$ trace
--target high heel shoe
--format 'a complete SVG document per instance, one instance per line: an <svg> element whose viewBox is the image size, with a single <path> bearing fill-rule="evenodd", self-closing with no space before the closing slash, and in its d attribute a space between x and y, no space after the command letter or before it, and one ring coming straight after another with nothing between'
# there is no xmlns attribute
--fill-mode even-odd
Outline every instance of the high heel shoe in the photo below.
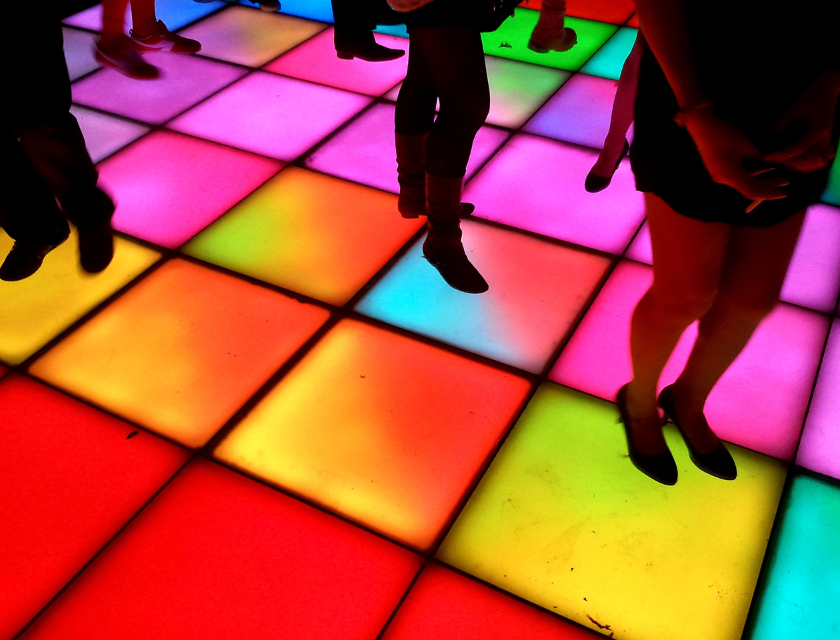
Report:
<svg viewBox="0 0 840 640"><path fill-rule="evenodd" d="M626 396L627 384L618 391L617 403L620 416L620 421L624 426L627 440L629 456L634 465L647 476L660 483L671 486L676 484L678 477L678 470L674 459L669 450L660 454L652 455L644 455L638 449L633 438L630 418L626 402Z"/></svg>
<svg viewBox="0 0 840 640"><path fill-rule="evenodd" d="M733 480L737 477L737 469L734 461L722 441L718 441L718 446L711 452L703 454L698 451L691 442L682 428L676 417L672 393L672 384L662 390L657 401L658 405L662 408L665 418L671 421L677 428L681 434L687 446L692 462L701 470L720 479Z"/></svg>
<svg viewBox="0 0 840 640"><path fill-rule="evenodd" d="M611 174L607 177L600 176L590 171L585 180L585 190L590 193L597 193L607 188L611 182L613 176L623 159L629 152L630 147L629 143L625 138L625 144Z"/></svg>

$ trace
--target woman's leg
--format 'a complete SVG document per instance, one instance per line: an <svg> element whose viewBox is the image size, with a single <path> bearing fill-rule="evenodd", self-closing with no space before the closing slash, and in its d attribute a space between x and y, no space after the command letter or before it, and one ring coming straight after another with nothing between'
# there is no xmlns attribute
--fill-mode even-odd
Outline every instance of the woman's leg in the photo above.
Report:
<svg viewBox="0 0 840 640"><path fill-rule="evenodd" d="M125 34L125 15L128 4L128 0L103 0L103 20L100 38L101 43L107 47L116 45Z"/></svg>
<svg viewBox="0 0 840 640"><path fill-rule="evenodd" d="M131 13L132 17L132 35L142 38L146 37L155 33L157 26L157 18L155 10L155 0L130 0Z"/></svg>
<svg viewBox="0 0 840 640"><path fill-rule="evenodd" d="M433 175L452 178L460 178L464 176L475 136L487 117L490 105L489 88L480 33L476 28L465 25L421 27L413 29L411 34L412 46L420 50L435 92L440 99L440 112L429 133L427 149L427 172Z"/></svg>
<svg viewBox="0 0 840 640"><path fill-rule="evenodd" d="M651 235L654 279L653 284L640 301L632 315L630 343L633 377L627 388L627 408L632 418L633 435L640 452L645 455L655 455L666 450L656 403L657 382L666 363L684 330L694 321L704 315L714 300L723 265L730 225L698 221L678 214L656 195L645 193L646 213Z"/></svg>
<svg viewBox="0 0 840 640"><path fill-rule="evenodd" d="M599 156L589 174L607 180L615 173L616 165L622 156L625 146L627 132L634 119L634 106L638 82L638 74L641 57L646 45L640 30L633 47L625 62L621 72L611 114L609 129Z"/></svg>
<svg viewBox="0 0 840 640"><path fill-rule="evenodd" d="M770 228L739 227L732 226L717 294L711 306L700 321L698 337L687 364L672 390L674 405L678 407L681 426L698 451L705 454L716 448L718 439L710 429L703 415L703 408L710 391L744 348L759 324L776 306L785 277L801 228L804 217L803 211L787 220Z"/></svg>

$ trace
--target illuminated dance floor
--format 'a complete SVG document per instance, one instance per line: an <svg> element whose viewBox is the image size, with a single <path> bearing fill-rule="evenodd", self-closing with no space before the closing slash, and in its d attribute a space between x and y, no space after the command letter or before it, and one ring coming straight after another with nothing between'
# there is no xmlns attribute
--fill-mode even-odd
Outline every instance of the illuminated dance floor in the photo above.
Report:
<svg viewBox="0 0 840 640"><path fill-rule="evenodd" d="M631 0L570 0L568 21L581 42L569 52L538 55L525 47L536 18L536 0L484 40L493 107L472 151L464 199L476 205L476 216L463 224L466 251L491 287L476 297L451 290L422 256L423 222L398 215L393 137L394 102L408 60L374 64L336 59L328 0L283 0L283 13L269 14L248 3L158 0L158 14L170 28L202 42L200 55L148 54L163 78L136 82L97 65L90 52L102 14L97 6L65 20L65 47L73 84L74 109L106 188L116 200L117 252L112 266L93 278L78 269L74 234L31 279L0 287L0 638L79 640L254 638L309 640L582 640L604 636L637 640L840 640L840 235L840 161L820 204L811 206L780 303L711 396L706 415L733 452L740 473L736 482L719 481L695 468L676 429L665 429L680 472L676 487L657 484L632 467L614 401L629 374L629 315L652 278L642 197L625 159L607 191L588 195L582 186L606 132L618 75L636 34ZM690 327L665 371L664 385L676 376L696 334ZM382 28L379 43L407 49L401 28ZM13 242L0 231L3 256Z"/></svg>

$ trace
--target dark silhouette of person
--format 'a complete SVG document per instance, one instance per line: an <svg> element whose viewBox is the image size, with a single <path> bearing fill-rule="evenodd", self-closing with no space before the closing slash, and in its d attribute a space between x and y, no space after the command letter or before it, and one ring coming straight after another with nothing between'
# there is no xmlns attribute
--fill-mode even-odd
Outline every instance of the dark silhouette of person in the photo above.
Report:
<svg viewBox="0 0 840 640"><path fill-rule="evenodd" d="M666 485L677 482L677 468L664 440L657 404L682 433L694 463L707 473L730 480L738 474L732 457L706 421L703 411L709 393L777 302L807 206L817 201L824 190L840 133L840 37L840 3L802 0L794 13L782 0L733 0L727 4L725 20L703 0L635 0L647 47L640 64L635 112L635 136L630 155L638 189L644 192L653 252L654 282L633 312L630 342L634 378L618 392L619 409L626 429L631 459L640 470ZM684 328L699 318L699 334L685 368L675 382L656 396L660 375Z"/></svg>
<svg viewBox="0 0 840 640"><path fill-rule="evenodd" d="M410 38L408 70L397 99L395 121L395 139L400 191L398 206L403 217L427 216L428 233L423 245L424 256L450 286L463 292L477 294L488 290L488 284L467 257L461 239L460 216L471 213L473 206L460 203L463 181L475 136L489 113L490 95L480 30L481 0L390 0L390 4L401 14L407 26ZM435 119L436 101L440 100L439 116Z"/></svg>
<svg viewBox="0 0 840 640"><path fill-rule="evenodd" d="M334 41L337 57L344 59L358 58L370 62L389 61L404 56L403 50L389 48L375 42L373 31L378 24L387 25L400 24L402 20L397 12L391 9L385 0L331 0L335 23L334 30Z"/></svg>
<svg viewBox="0 0 840 640"><path fill-rule="evenodd" d="M11 29L2 40L0 51L7 62L5 83L7 97L0 103L2 158L6 160L0 210L2 226L16 242L0 269L0 279L19 280L35 272L49 251L63 241L69 233L68 220L78 228L81 267L87 272L96 273L107 267L113 256L113 235L110 221L114 210L113 201L97 186L98 174L87 152L85 142L76 120L69 111L71 102L70 81L64 56L61 24L55 3L13 3L4 9L9 24L27 25L27 29Z"/></svg>

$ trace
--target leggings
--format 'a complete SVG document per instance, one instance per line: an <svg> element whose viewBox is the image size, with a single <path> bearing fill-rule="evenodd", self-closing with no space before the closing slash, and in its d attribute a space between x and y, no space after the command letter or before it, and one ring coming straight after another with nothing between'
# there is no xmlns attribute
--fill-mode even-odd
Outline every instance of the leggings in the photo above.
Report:
<svg viewBox="0 0 840 640"><path fill-rule="evenodd" d="M437 176L455 178L464 176L475 136L489 114L490 96L481 37L476 27L465 24L428 26L410 28L410 44L407 76L400 90L396 106L395 129L397 133L408 136L428 134L426 171ZM435 103L440 98L440 114L435 120Z"/></svg>

